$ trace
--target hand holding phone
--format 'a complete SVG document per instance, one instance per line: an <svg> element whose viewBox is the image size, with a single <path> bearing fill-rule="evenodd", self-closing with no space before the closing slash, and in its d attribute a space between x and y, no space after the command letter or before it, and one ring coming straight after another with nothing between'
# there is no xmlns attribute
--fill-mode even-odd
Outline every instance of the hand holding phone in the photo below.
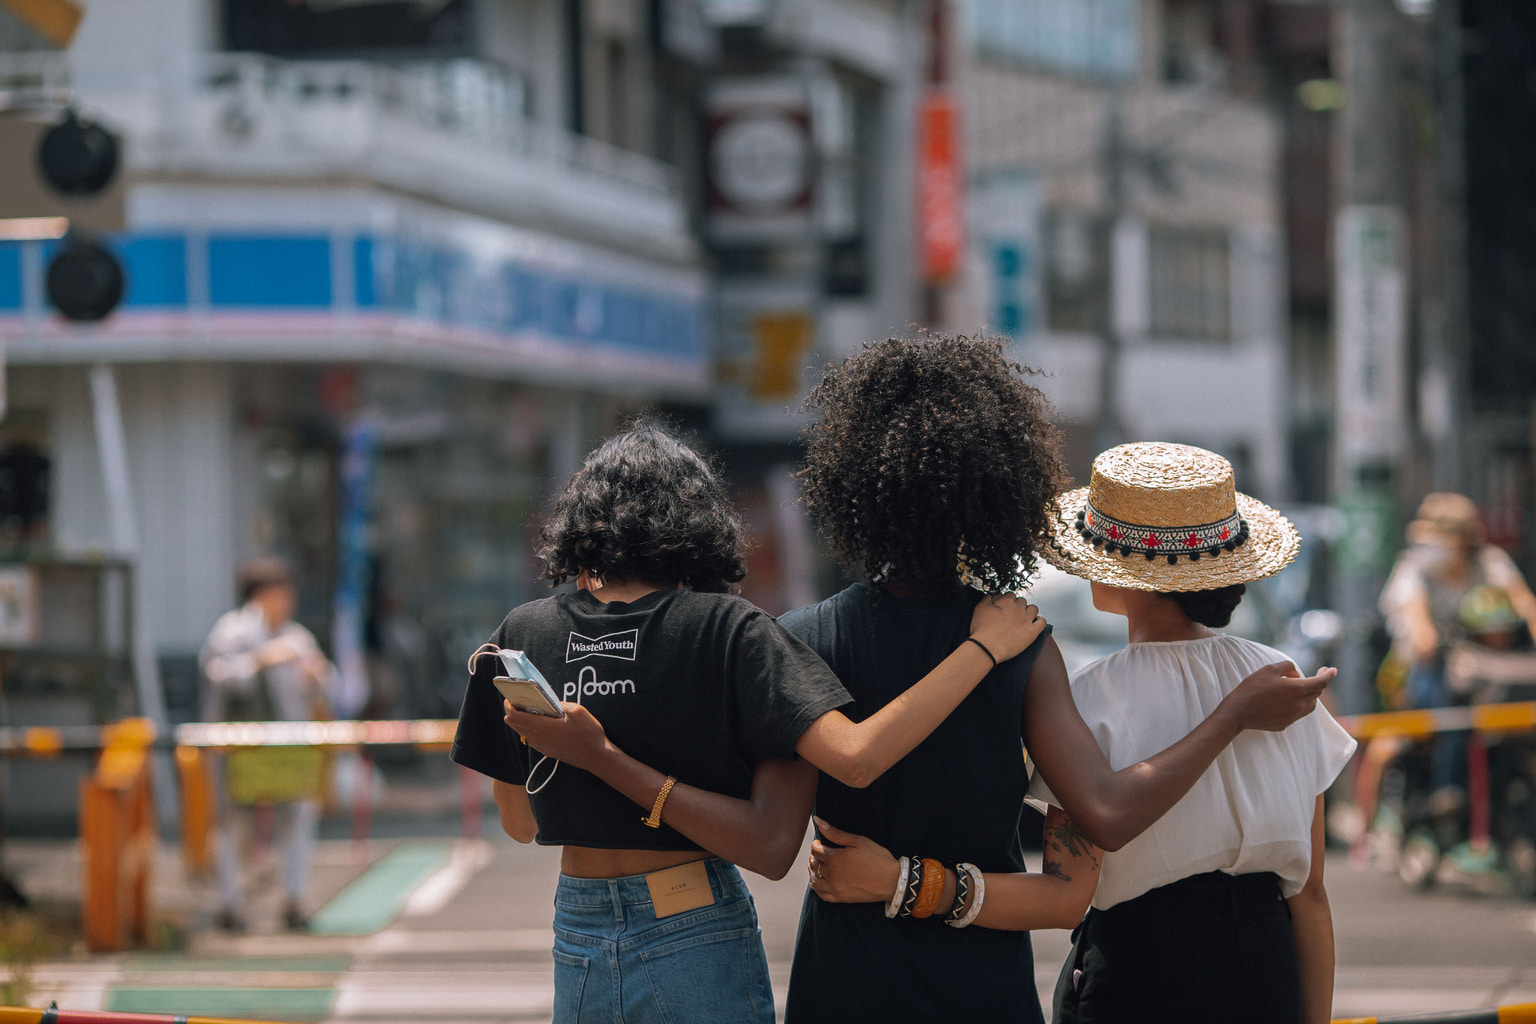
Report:
<svg viewBox="0 0 1536 1024"><path fill-rule="evenodd" d="M506 674L495 676L493 683L502 696L521 712L548 717L564 718L565 713L556 694L538 670L522 651L502 649L496 652L506 669Z"/></svg>

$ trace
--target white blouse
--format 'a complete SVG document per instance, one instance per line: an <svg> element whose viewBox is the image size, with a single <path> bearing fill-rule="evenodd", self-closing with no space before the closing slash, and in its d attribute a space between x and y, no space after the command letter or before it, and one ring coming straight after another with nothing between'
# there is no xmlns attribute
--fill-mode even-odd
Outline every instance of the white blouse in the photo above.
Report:
<svg viewBox="0 0 1536 1024"><path fill-rule="evenodd" d="M1279 875L1286 899L1301 891L1310 869L1311 829L1317 796L1331 784L1354 752L1356 743L1322 705L1282 732L1245 731L1223 750L1186 795L1149 828L1115 853L1106 854L1093 905L1103 910L1186 876L1218 870L1233 874L1273 871ZM1190 733L1250 672L1289 658L1274 649L1241 638L1221 634L1196 640L1132 644L1081 669L1071 686L1077 708L1116 771L1160 752ZM1060 805L1037 770L1030 788L1031 803Z"/></svg>

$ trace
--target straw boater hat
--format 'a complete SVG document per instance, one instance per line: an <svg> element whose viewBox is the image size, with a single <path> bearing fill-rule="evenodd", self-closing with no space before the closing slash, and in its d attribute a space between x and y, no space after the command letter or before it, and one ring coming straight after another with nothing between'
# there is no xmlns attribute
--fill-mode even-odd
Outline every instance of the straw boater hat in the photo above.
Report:
<svg viewBox="0 0 1536 1024"><path fill-rule="evenodd" d="M1104 452L1094 460L1090 486L1060 494L1051 543L1040 554L1054 566L1097 583L1153 592L1184 592L1219 588L1271 576L1293 561L1301 540L1296 528L1279 512L1235 490L1233 470L1227 459L1205 449L1170 443L1148 442L1121 445Z"/></svg>

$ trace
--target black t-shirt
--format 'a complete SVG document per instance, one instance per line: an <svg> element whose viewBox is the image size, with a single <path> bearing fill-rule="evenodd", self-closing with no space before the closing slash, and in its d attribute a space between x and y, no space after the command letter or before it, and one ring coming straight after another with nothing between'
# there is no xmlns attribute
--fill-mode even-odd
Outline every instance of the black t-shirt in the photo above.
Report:
<svg viewBox="0 0 1536 1024"><path fill-rule="evenodd" d="M849 1020L908 1021L1041 1022L1029 934L972 927L954 930L941 922L947 907L931 919L885 919L883 904L828 904L806 891L787 998L786 1021L790 1024ZM897 855L938 859L949 867L969 861L988 873L1025 871L1019 826L1028 781L1021 741L1022 704L1027 677L1043 640L1018 657L1001 663L924 742L866 789L851 789L823 774L816 798L816 814L835 826L870 837ZM929 672L965 640L978 593L963 588L939 598L905 599L856 585L819 604L787 613L780 621L825 659L855 698L843 712L856 721L866 719Z"/></svg>
<svg viewBox="0 0 1536 1024"><path fill-rule="evenodd" d="M850 699L824 662L765 613L739 597L678 590L654 591L632 602L603 603L584 591L564 592L514 608L490 639L500 647L525 651L561 699L581 703L592 711L616 745L643 763L690 785L741 798L749 797L756 760L767 757L791 759L798 739L812 721ZM453 761L506 783L529 786L540 844L624 849L691 850L698 846L672 829L644 826L645 811L588 772L563 764L542 788L555 759L534 768L539 758L503 721L502 698L492 683L500 660L480 657L466 691L451 755Z"/></svg>

